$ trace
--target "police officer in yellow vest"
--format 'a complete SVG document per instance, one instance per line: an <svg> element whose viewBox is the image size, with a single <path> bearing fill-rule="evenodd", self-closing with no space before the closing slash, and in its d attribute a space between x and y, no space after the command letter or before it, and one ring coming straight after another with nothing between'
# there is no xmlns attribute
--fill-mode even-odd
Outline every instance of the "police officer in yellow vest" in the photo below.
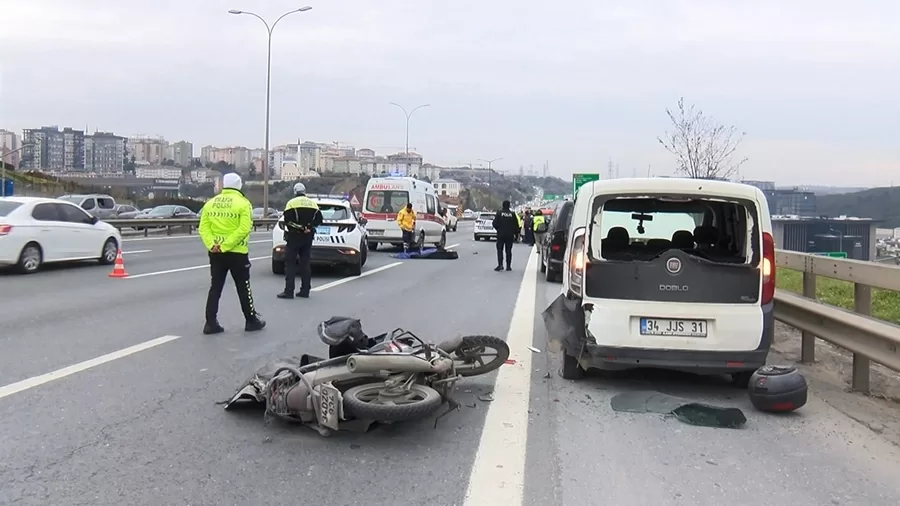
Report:
<svg viewBox="0 0 900 506"><path fill-rule="evenodd" d="M532 225L533 233L535 238L535 242L539 248L545 234L537 231L537 230L540 225L545 223L545 218L543 217L540 209L535 209L533 216Z"/></svg>
<svg viewBox="0 0 900 506"><path fill-rule="evenodd" d="M301 281L301 289L296 293L297 297L308 298L310 293L311 277L310 256L316 228L322 223L323 219L317 203L305 195L306 191L305 184L297 183L294 187L295 197L287 202L284 213L284 237L286 242L285 253L285 288L283 292L278 294L277 298L288 299L294 299L295 279L299 266Z"/></svg>
<svg viewBox="0 0 900 506"><path fill-rule="evenodd" d="M257 331L263 329L266 324L255 309L250 284L250 262L248 254L248 241L253 223L251 202L241 193L242 181L238 174L230 173L223 176L222 191L206 203L201 212L198 232L209 253L211 283L206 304L204 334L217 334L225 331L217 319L219 303L226 279L229 272L236 286L241 306L245 319L245 331Z"/></svg>

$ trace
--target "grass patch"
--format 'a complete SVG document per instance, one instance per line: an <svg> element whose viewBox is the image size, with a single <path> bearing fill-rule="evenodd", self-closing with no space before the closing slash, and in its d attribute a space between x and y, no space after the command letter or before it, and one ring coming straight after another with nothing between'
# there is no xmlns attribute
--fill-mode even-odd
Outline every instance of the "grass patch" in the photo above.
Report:
<svg viewBox="0 0 900 506"><path fill-rule="evenodd" d="M818 276L816 280L816 297L820 302L854 311L854 283ZM872 288L872 315L876 318L900 325L900 292L893 291L876 288ZM776 285L778 289L802 294L802 272L783 268L779 268L776 274Z"/></svg>

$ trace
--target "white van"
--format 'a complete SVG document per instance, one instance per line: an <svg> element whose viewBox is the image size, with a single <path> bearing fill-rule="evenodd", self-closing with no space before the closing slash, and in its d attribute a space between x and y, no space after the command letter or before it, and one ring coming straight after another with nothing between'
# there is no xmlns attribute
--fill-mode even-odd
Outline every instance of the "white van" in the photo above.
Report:
<svg viewBox="0 0 900 506"><path fill-rule="evenodd" d="M638 178L597 181L582 186L577 193L567 244L562 294L550 309L566 307L564 318L575 332L550 331L551 350L564 352L563 377L577 380L587 368L620 369L643 367L670 369L710 375L730 374L737 385L745 388L753 372L765 363L774 336L775 247L767 201L763 193L754 186L713 180L662 178Z"/></svg>
<svg viewBox="0 0 900 506"><path fill-rule="evenodd" d="M368 249L375 251L380 243L402 245L402 233L396 222L397 213L408 203L412 203L416 216L416 225L415 236L418 244L432 244L443 248L446 244L446 223L440 213L442 205L438 199L436 190L431 184L411 177L376 177L369 180L363 201L362 215L367 221L366 226L369 238Z"/></svg>

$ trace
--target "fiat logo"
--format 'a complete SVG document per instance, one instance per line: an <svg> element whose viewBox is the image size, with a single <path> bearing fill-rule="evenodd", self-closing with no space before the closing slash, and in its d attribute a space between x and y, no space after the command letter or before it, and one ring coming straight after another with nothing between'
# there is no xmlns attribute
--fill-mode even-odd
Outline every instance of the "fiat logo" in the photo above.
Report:
<svg viewBox="0 0 900 506"><path fill-rule="evenodd" d="M674 257L667 260L666 264L666 268L669 273L674 275L680 272L682 268L682 263L680 259Z"/></svg>

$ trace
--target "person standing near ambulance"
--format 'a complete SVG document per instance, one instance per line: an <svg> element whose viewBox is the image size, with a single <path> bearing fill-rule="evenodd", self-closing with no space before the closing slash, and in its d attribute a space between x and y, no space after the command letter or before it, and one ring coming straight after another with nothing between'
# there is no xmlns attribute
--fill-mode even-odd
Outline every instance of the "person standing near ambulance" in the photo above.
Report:
<svg viewBox="0 0 900 506"><path fill-rule="evenodd" d="M397 223L402 232L402 239L404 252L408 251L409 247L414 243L415 237L416 214L414 210L411 202L398 212L396 220Z"/></svg>
<svg viewBox="0 0 900 506"><path fill-rule="evenodd" d="M218 334L226 330L218 323L217 316L219 303L227 276L230 274L235 284L245 320L245 331L255 331L262 330L266 324L255 309L250 284L249 236L253 226L252 205L241 191L242 181L238 174L230 173L223 176L221 192L206 203L201 211L198 232L202 241L208 252L210 266L211 280L205 311L206 322L203 329L204 334Z"/></svg>
<svg viewBox="0 0 900 506"><path fill-rule="evenodd" d="M310 258L316 227L322 224L323 218L317 203L306 196L306 189L304 183L296 183L293 188L295 197L287 202L283 215L284 219L284 238L286 242L285 255L285 287L283 292L276 296L282 299L294 299L294 294L296 274L299 266L301 280L301 289L296 293L297 297L308 298L311 290L311 271Z"/></svg>

